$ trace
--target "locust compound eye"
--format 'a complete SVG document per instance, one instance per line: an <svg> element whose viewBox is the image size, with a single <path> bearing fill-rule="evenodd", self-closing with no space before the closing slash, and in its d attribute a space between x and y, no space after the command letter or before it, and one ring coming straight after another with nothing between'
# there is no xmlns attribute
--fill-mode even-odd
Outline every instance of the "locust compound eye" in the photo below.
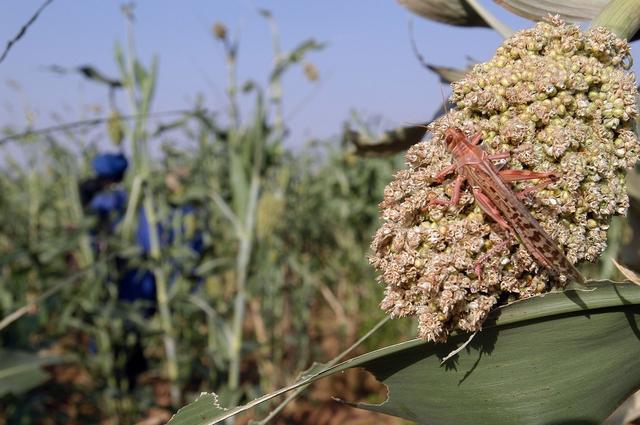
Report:
<svg viewBox="0 0 640 425"><path fill-rule="evenodd" d="M447 134L445 137L445 144L447 148L447 149L451 149L453 144L454 138L455 137L451 134Z"/></svg>
<svg viewBox="0 0 640 425"><path fill-rule="evenodd" d="M453 149L457 145L460 140L464 140L466 137L464 133L459 128L451 127L446 130L445 135L445 139L444 139L446 147L449 150Z"/></svg>

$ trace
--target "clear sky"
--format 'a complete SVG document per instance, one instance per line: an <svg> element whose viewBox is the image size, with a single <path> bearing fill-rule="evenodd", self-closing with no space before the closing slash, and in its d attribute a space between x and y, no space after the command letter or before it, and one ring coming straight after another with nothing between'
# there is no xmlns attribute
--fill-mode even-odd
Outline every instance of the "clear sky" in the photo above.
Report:
<svg viewBox="0 0 640 425"><path fill-rule="evenodd" d="M291 117L292 145L299 145L308 137L325 138L337 134L352 108L370 117L382 116L382 128L428 120L442 100L438 78L422 69L411 50L407 27L411 14L393 0L139 0L135 7L137 51L146 63L155 52L160 58L159 84L153 110L158 111L189 107L198 93L204 94L208 109L224 110L225 66L220 45L211 36L212 23L219 21L240 37L239 66L240 80L250 77L263 82L272 60L268 25L257 11L261 8L269 9L278 23L284 50L309 37L328 43L326 49L308 56L320 72L320 81L315 85L308 83L299 68L285 76L285 113ZM107 105L106 89L74 75L60 76L44 70L49 64L70 67L91 64L108 75L118 77L113 55L114 42L125 40L125 24L120 8L122 2L110 0L54 0L0 66L0 124L10 124L18 130L26 125L25 110L32 110L35 128L51 123L51 111L69 121L95 116L88 112L92 105ZM416 40L425 58L432 64L462 67L471 59L487 60L502 40L493 30L457 28L414 17ZM4 0L0 17L0 46L6 42L41 4L43 0ZM524 28L530 24L485 0L485 4L513 28ZM118 104L125 113L128 105L121 97Z"/></svg>

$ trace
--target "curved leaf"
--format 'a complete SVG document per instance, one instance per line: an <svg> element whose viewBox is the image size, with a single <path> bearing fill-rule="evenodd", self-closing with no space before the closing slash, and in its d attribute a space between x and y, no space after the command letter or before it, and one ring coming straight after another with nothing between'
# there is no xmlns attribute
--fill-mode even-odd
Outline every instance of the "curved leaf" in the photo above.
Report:
<svg viewBox="0 0 640 425"><path fill-rule="evenodd" d="M625 267L620 264L614 259L612 259L612 261L615 266L625 278L626 278L631 282L637 285L640 285L640 277L637 273L630 269Z"/></svg>
<svg viewBox="0 0 640 425"><path fill-rule="evenodd" d="M621 405L602 425L618 425L631 423L635 420L640 419L640 391L638 391Z"/></svg>
<svg viewBox="0 0 640 425"><path fill-rule="evenodd" d="M569 295L555 294L520 303L504 310L497 326L488 327L472 341L469 347L455 357L453 362L440 366L442 354L452 350L466 339L462 334L442 346L416 342L388 348L386 354L379 353L362 365L389 387L389 399L381 405L356 404L361 408L402 417L429 424L600 424L623 401L640 386L640 290L628 284L604 287L592 292L573 292Z"/></svg>
<svg viewBox="0 0 640 425"><path fill-rule="evenodd" d="M364 134L353 130L347 129L343 137L354 145L356 149L356 154L364 156L384 156L398 153L421 141L427 131L426 124L397 128L383 133L378 140L374 141Z"/></svg>
<svg viewBox="0 0 640 425"><path fill-rule="evenodd" d="M290 390L353 367L363 367L371 372L389 388L388 400L380 405L356 403L357 407L410 419L419 423L464 425L469 424L599 424L626 398L640 387L640 287L630 283L615 284L604 281L589 283L594 289L557 292L515 303L495 311L482 332L478 333L468 346L442 366L440 361L467 339L467 335L458 335L445 344L426 343L417 339L377 350L316 373L291 386L255 400L248 404L215 416L211 402L201 404L203 422L186 422L185 407L175 415L170 424L214 424Z"/></svg>
<svg viewBox="0 0 640 425"><path fill-rule="evenodd" d="M271 400L287 392L310 384L321 378L326 377L349 368L344 366L350 363L353 359L332 367L319 363L315 363L309 370L302 374L301 379L293 384L258 398L244 405L229 409L225 409L218 404L218 398L216 394L212 393L203 393L193 402L181 408L171 419L167 425L211 425L223 422L225 420L245 412L254 407Z"/></svg>
<svg viewBox="0 0 640 425"><path fill-rule="evenodd" d="M325 43L320 43L313 39L309 39L302 42L291 51L281 58L279 58L276 66L269 77L269 81L272 82L281 77L288 67L303 60L305 56L308 52L321 50L325 47Z"/></svg>
<svg viewBox="0 0 640 425"><path fill-rule="evenodd" d="M449 67L443 66L439 66L428 64L426 64L427 68L439 76L441 83L445 84L449 84L460 80L464 78L469 71L469 69L465 70Z"/></svg>
<svg viewBox="0 0 640 425"><path fill-rule="evenodd" d="M107 86L113 89L117 89L122 88L122 81L108 77L92 65L84 65L73 68L66 68L62 66L53 64L45 68L52 72L63 75L73 73L77 73L87 79Z"/></svg>
<svg viewBox="0 0 640 425"><path fill-rule="evenodd" d="M414 13L428 19L447 24L459 26L480 27L491 27L474 9L467 1L463 0L397 0L400 4Z"/></svg>
<svg viewBox="0 0 640 425"><path fill-rule="evenodd" d="M544 18L550 14L559 14L564 20L572 22L589 21L596 17L598 14L610 0L494 0L495 2L511 12L528 19L538 21Z"/></svg>
<svg viewBox="0 0 640 425"><path fill-rule="evenodd" d="M195 401L180 409L178 413L170 420L168 424L194 425L212 423L217 423L216 417L224 414L226 409L222 408L219 404L217 394L202 393Z"/></svg>

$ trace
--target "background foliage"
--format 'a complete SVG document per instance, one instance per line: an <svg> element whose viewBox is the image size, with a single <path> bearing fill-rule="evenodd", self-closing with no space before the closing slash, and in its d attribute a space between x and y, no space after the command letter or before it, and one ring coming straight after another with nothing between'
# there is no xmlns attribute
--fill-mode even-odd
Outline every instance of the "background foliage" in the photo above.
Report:
<svg viewBox="0 0 640 425"><path fill-rule="evenodd" d="M5 317L44 294L46 298L19 320L0 324L3 358L18 358L39 374L26 386L11 386L0 393L0 420L9 423L83 423L103 421L129 423L148 418L166 422L171 411L201 392L215 387L226 405L236 404L289 383L314 360L330 358L351 344L362 328L370 327L383 316L377 307L381 292L366 258L370 236L377 225L377 202L394 169L400 166L399 158L365 160L354 155L347 144L311 142L295 153L286 148L287 129L281 113L281 80L292 67L302 67L312 85L318 75L306 56L324 47L313 39L305 40L290 52L280 52L274 30L274 65L264 86L254 81L236 82L235 69L238 41L230 39L223 24L213 26L214 42L221 44L229 73L227 111L207 111L201 103L159 121L151 115L158 63L140 64L133 50L116 46L115 58L121 73L115 80L88 66L79 74L105 86L112 112L104 122L59 127L56 131L18 133L6 128L3 171L0 175L0 248L1 254L0 317ZM105 147L105 138L112 144L107 150L126 152L130 164L123 182L109 184L104 190L127 192L126 213L109 219L114 228L100 230L100 218L81 202L78 186L94 175L90 160ZM118 287L125 271L121 263L154 273L158 300L122 301ZM371 392L371 381L349 383L349 392L362 395ZM2 362L7 374L21 379L24 370ZM302 403L286 415L308 415L311 410ZM411 334L406 323L386 332ZM195 234L201 241L200 253L189 247ZM137 236L141 229L148 233L146 246ZM252 102L250 111L241 111L240 102ZM49 359L45 374L40 368L44 363L37 353ZM366 128L366 124L354 116L354 125ZM269 12L261 14L274 26ZM371 343L386 338L382 332Z"/></svg>

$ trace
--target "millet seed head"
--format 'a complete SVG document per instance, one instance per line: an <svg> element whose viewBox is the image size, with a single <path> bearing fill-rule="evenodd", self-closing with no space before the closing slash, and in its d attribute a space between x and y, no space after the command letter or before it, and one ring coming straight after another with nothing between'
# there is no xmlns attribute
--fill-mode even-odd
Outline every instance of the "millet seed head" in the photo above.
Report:
<svg viewBox="0 0 640 425"><path fill-rule="evenodd" d="M482 132L482 148L490 153L511 152L505 168L558 173L560 180L522 201L573 263L596 260L606 247L606 232L612 215L625 215L628 205L624 175L638 160L638 140L632 125L637 114L635 77L627 71L631 63L628 43L604 28L592 28L583 33L577 26L564 24L558 17L551 17L533 28L516 33L501 46L490 61L475 66L465 78L453 84L452 100L458 107L430 125L432 139L413 146L406 154L408 168L399 172L386 188L380 205L383 223L373 239L371 263L381 272L380 279L387 286L381 307L394 317L418 316L420 337L434 341L444 341L453 330L478 331L490 310L504 299L523 299L563 286L564 282L539 265L521 244L514 242L507 251L486 260L480 281L473 271L476 259L508 237L497 224L483 213L468 190L464 188L459 205L448 207L430 204L431 199L451 197L452 182L436 183L433 178L453 161L444 144L444 133L451 126L459 127L469 136ZM533 182L514 183L513 190L520 190Z"/></svg>

